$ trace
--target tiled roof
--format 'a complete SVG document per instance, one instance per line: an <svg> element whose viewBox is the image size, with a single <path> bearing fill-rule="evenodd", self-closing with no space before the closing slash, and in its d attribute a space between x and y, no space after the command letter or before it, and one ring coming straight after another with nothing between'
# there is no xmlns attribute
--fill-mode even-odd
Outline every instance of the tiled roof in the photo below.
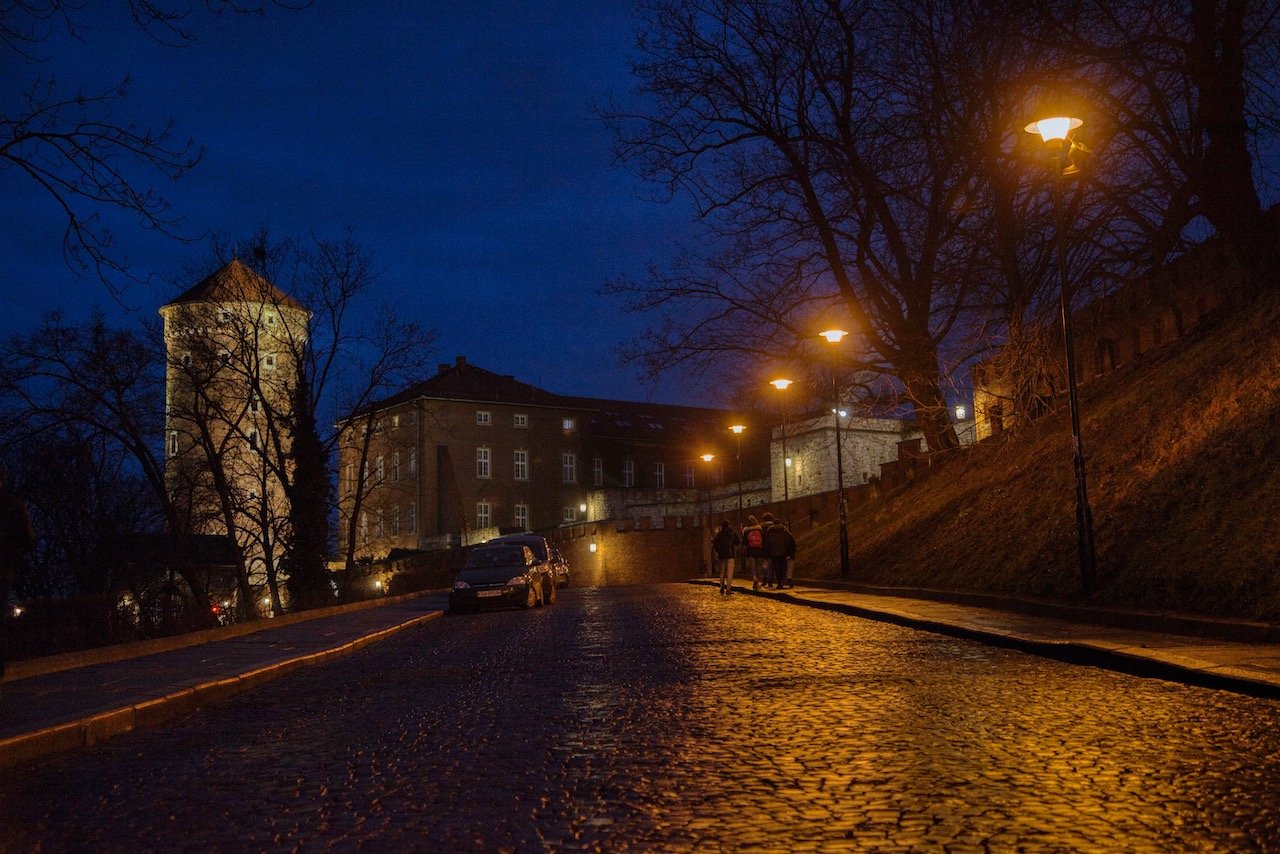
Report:
<svg viewBox="0 0 1280 854"><path fill-rule="evenodd" d="M417 383L373 405L374 409L381 409L419 398L426 398L574 408L569 399L518 381L509 375L501 375L469 364L460 356L454 365L441 365L436 376Z"/></svg>
<svg viewBox="0 0 1280 854"><path fill-rule="evenodd" d="M304 306L238 260L233 259L174 299L168 304L207 302L211 303L228 302L251 302L297 309L306 311Z"/></svg>

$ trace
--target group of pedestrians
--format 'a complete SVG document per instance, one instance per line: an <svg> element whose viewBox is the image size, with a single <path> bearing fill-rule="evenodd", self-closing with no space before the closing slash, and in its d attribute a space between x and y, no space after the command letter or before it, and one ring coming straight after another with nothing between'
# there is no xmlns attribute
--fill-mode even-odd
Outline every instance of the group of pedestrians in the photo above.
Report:
<svg viewBox="0 0 1280 854"><path fill-rule="evenodd" d="M746 571L751 573L754 591L763 587L778 589L793 587L794 561L796 553L796 541L788 528L766 511L760 521L755 515L748 515L748 524L739 531L734 530L728 519L724 519L712 539L712 548L715 561L715 571L719 578L719 590L722 595L731 595L736 562L740 557Z"/></svg>

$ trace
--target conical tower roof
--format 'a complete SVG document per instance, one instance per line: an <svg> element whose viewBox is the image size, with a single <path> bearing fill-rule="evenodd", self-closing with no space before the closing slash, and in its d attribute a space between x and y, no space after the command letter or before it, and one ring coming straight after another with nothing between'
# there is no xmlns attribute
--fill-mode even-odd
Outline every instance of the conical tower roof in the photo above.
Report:
<svg viewBox="0 0 1280 854"><path fill-rule="evenodd" d="M234 258L223 266L171 301L169 305L204 302L215 303L251 302L278 306L306 311L306 307L282 291L238 260Z"/></svg>

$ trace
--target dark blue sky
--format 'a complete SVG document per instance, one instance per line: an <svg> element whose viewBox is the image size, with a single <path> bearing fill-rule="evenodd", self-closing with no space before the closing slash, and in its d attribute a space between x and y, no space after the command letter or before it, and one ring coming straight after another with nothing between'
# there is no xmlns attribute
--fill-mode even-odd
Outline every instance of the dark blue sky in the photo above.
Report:
<svg viewBox="0 0 1280 854"><path fill-rule="evenodd" d="M626 0L513 0L455 3L379 4L319 1L302 12L273 9L265 16L199 15L188 20L198 37L190 47L164 47L134 27L120 3L92 3L80 42L59 33L40 45L41 70L56 76L63 90L103 88L129 74L135 83L118 116L154 127L173 117L176 136L205 146L204 160L178 183L141 173L138 180L157 184L193 236L212 231L243 238L265 223L275 234L337 236L348 226L383 269L377 298L439 333L437 361L465 354L472 363L563 393L694 403L711 402L678 382L654 390L616 362L615 348L646 322L596 292L608 278L641 274L646 261L663 259L690 231L692 213L686 204L654 204L637 177L613 163L610 135L594 111L607 97L632 98L629 66L636 23ZM61 260L62 220L52 200L12 170L0 170L4 239L0 247L0 282L11 306L0 321L0 334L28 331L52 308L78 319L93 305L120 313L98 280L76 280ZM207 242L184 245L115 220L117 245L140 273L172 279L188 264L209 258ZM174 292L157 285L132 288L127 303L148 314ZM31 79L34 66L5 57L5 99L12 101L14 81Z"/></svg>

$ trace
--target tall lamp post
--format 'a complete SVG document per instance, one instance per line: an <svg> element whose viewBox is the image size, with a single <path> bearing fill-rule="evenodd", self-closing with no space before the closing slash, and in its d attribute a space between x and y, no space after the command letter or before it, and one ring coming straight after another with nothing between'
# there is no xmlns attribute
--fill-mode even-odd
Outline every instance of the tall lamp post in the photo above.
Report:
<svg viewBox="0 0 1280 854"><path fill-rule="evenodd" d="M784 504L784 513L788 530L792 527L792 522L789 501L789 487L788 483L789 477L789 462L787 454L786 435L787 430L786 415L786 405L784 400L781 409L781 421L782 433L781 437L783 468ZM794 382L787 378L777 378L769 382L778 390L783 392Z"/></svg>
<svg viewBox="0 0 1280 854"><path fill-rule="evenodd" d="M712 551L712 536L713 516L711 490L711 464L715 457L713 453L703 453L700 458L707 466L707 524L706 528L708 563L708 575L714 575L715 567L714 555Z"/></svg>
<svg viewBox="0 0 1280 854"><path fill-rule="evenodd" d="M742 434L746 429L745 425L739 424L733 424L728 429L735 434L736 440L737 476L737 492L738 506L737 523L741 525L743 509L742 478Z"/></svg>
<svg viewBox="0 0 1280 854"><path fill-rule="evenodd" d="M833 367L832 371L835 431L835 448L837 465L839 538L840 556L840 578L845 581L849 578L850 570L846 506L844 487L843 459L841 436L841 406L839 386L839 343L849 333L840 329L828 329L819 335L832 345L833 357Z"/></svg>
<svg viewBox="0 0 1280 854"><path fill-rule="evenodd" d="M1057 116L1036 120L1027 125L1025 131L1039 135L1049 150L1054 154L1053 203L1055 208L1057 261L1060 280L1060 310L1073 444L1073 457L1076 485L1076 513L1079 569L1082 585L1087 593L1096 589L1096 555L1091 511L1087 494L1085 456L1082 442L1076 379L1073 331L1070 309L1066 241L1067 222L1063 194L1064 179L1079 172L1077 166L1072 162L1071 155L1079 147L1070 140L1070 132L1084 124L1080 118Z"/></svg>

